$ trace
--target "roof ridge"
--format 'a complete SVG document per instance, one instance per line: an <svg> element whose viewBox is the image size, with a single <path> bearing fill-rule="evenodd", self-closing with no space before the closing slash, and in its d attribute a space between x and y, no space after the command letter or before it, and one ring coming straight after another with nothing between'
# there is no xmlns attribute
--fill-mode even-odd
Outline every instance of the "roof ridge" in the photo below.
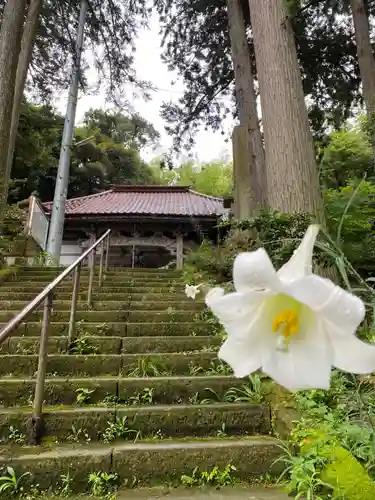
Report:
<svg viewBox="0 0 375 500"><path fill-rule="evenodd" d="M205 198L211 199L217 201L223 201L223 197L216 197L212 195L208 195L204 193L199 192L189 188L189 192L191 192L191 193L202 197Z"/></svg>
<svg viewBox="0 0 375 500"><path fill-rule="evenodd" d="M93 198L105 194L112 192L113 192L113 189L111 188L106 190L105 190L98 193L94 193L89 195L79 196L74 198L70 198L66 200L66 203L73 201L80 200L84 200ZM44 202L43 205L50 204L54 203L53 202L53 199L52 201Z"/></svg>

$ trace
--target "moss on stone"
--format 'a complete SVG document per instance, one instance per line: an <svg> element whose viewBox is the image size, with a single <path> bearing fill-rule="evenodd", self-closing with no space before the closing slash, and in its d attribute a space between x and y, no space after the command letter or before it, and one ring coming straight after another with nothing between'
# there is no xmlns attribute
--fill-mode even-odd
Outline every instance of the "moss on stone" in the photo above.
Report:
<svg viewBox="0 0 375 500"><path fill-rule="evenodd" d="M144 360L147 365L153 370L151 365L155 366L157 372L169 371L173 374L183 374L188 375L190 371L190 365L198 366L208 370L212 361L217 358L217 354L209 352L203 353L186 354L184 353L168 353L167 355L154 353L147 356L140 354L126 354L122 355L122 366L121 370L123 375L127 375L133 372L139 364Z"/></svg>
<svg viewBox="0 0 375 500"><path fill-rule="evenodd" d="M322 480L333 487L335 496L344 498L347 500L373 500L375 497L375 484L371 479L364 468L353 456L350 452L339 446L332 445L326 448L322 453L330 462L322 472L321 477Z"/></svg>
<svg viewBox="0 0 375 500"><path fill-rule="evenodd" d="M144 378L119 378L118 395L121 401L129 401L130 398L140 394L146 389L152 389L153 404L177 404L188 403L196 396L201 400L209 397L211 392L206 389L210 389L221 396L232 387L241 387L243 384L243 380L224 376L213 376L209 377L201 376L190 377L178 376L172 377Z"/></svg>
<svg viewBox="0 0 375 500"><path fill-rule="evenodd" d="M47 368L47 374L50 373L57 374L61 376L76 376L83 375L87 376L104 375L112 375L116 376L120 373L121 365L121 356L119 355L100 354L88 355L82 355L68 354L66 355L51 355L48 357Z"/></svg>
<svg viewBox="0 0 375 500"><path fill-rule="evenodd" d="M5 282L15 277L20 271L20 266L15 264L4 268L0 269L0 284Z"/></svg>
<svg viewBox="0 0 375 500"><path fill-rule="evenodd" d="M165 312L155 311L142 311L130 310L127 319L128 322L150 322L161 323L163 322L168 323L172 323L189 322L193 321L196 313L195 311L185 312L187 311L175 311L173 310Z"/></svg>
<svg viewBox="0 0 375 500"><path fill-rule="evenodd" d="M180 336L182 337L174 336L148 336L146 337L124 337L122 340L122 352L130 354L135 353L155 353L182 352L200 350L210 346L218 347L222 341L220 337Z"/></svg>
<svg viewBox="0 0 375 500"><path fill-rule="evenodd" d="M19 355L21 354L11 355L4 354L0 356L0 376L4 376L8 375L15 376L33 376L37 369L37 365L38 359L37 355Z"/></svg>
<svg viewBox="0 0 375 500"><path fill-rule="evenodd" d="M292 393L291 393L275 382L269 382L266 399L271 408L272 424L274 434L282 439L288 439L289 437L295 421L299 420L300 414L298 408Z"/></svg>
<svg viewBox="0 0 375 500"><path fill-rule="evenodd" d="M23 354L21 353L35 354L39 352L39 347L40 337L10 337L8 342L4 351L10 354ZM49 337L47 347L49 353L54 353L65 352L67 348L67 340L63 337Z"/></svg>
<svg viewBox="0 0 375 500"><path fill-rule="evenodd" d="M212 325L208 325L204 323L196 323L189 321L185 322L174 323L166 322L162 322L158 323L146 322L133 323L129 322L127 325L127 336L130 337L151 336L158 336L199 335L210 335L213 331Z"/></svg>
<svg viewBox="0 0 375 500"><path fill-rule="evenodd" d="M281 451L276 442L262 438L252 440L217 441L213 447L207 442L193 443L173 441L167 445L160 445L148 446L141 443L132 445L119 445L114 447L113 454L113 470L119 473L122 481L132 481L135 476L139 481L139 486L149 486L166 483L179 483L182 474L191 474L197 465L201 471L209 471L216 465L223 469L229 463L236 467L236 478L250 480L266 473L273 474L278 474L281 468L279 464L273 464L280 455Z"/></svg>
<svg viewBox="0 0 375 500"><path fill-rule="evenodd" d="M226 434L230 435L253 434L269 434L270 428L269 407L260 405L230 404L213 404L209 405L198 405L162 407L158 406L130 408L117 408L116 415L121 418L126 417L128 426L141 432L142 437L161 431L163 435L170 437L197 436L214 436L224 427Z"/></svg>
<svg viewBox="0 0 375 500"><path fill-rule="evenodd" d="M67 380L55 377L57 378L47 378L45 384L45 403L48 405L57 405L64 404L71 405L76 403L77 395L77 389L84 389L95 390L90 396L89 402L92 404L102 401L107 394L117 395L117 378L104 377L88 378L72 378ZM8 379L4 378L0 380L0 404L6 407L23 406L27 406L31 404L33 400L35 389L35 380L27 379Z"/></svg>

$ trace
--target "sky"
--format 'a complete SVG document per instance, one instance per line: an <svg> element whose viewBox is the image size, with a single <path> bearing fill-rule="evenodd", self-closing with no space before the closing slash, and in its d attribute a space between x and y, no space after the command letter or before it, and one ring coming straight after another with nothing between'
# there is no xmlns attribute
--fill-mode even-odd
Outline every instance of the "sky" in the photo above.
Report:
<svg viewBox="0 0 375 500"><path fill-rule="evenodd" d="M152 93L152 100L147 102L140 99L134 100L132 104L137 112L154 125L161 135L160 146L155 150L147 150L140 152L146 162L170 149L173 139L164 131L164 123L160 115L160 107L164 101L177 101L181 95L184 87L176 73L170 72L161 59L160 39L157 16L155 14L151 20L149 28L140 31L136 44L135 62L134 66L139 79L150 81L158 91ZM230 131L233 125L232 119L228 118L225 128L229 133L223 137L220 132L207 131L201 130L196 136L196 144L191 153L197 163L203 163L223 157L231 156L230 137ZM104 93L100 93L94 96L79 94L76 119L77 125L82 120L84 113L92 107L108 109ZM67 94L59 96L56 102L56 108L65 115ZM95 76L93 72L92 77L94 83ZM184 159L183 155L180 160Z"/></svg>

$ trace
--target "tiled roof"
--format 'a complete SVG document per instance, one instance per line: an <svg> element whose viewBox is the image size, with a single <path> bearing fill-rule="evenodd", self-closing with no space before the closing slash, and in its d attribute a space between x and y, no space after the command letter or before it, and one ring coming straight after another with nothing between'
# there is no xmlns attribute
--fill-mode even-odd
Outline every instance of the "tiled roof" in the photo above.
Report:
<svg viewBox="0 0 375 500"><path fill-rule="evenodd" d="M225 213L222 199L198 193L185 186L137 186L124 185L120 186L114 186L109 190L97 194L66 200L66 216L111 215L147 215L198 216L203 217L221 215ZM45 209L49 212L53 203L44 203Z"/></svg>

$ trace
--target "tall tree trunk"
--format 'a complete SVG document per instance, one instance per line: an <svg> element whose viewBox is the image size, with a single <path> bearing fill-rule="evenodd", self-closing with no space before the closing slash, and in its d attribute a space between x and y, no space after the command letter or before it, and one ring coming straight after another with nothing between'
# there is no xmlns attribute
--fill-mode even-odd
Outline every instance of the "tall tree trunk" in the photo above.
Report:
<svg viewBox="0 0 375 500"><path fill-rule="evenodd" d="M38 24L39 13L41 4L41 0L30 0L24 29L21 44L21 48L18 62L14 94L12 116L6 165L6 186L5 201L7 198L8 190L17 133L21 106L28 70L32 55L32 50Z"/></svg>
<svg viewBox="0 0 375 500"><path fill-rule="evenodd" d="M268 189L267 197L270 208L289 213L308 212L314 215L319 221L324 221L323 202L319 182L313 140L309 125L294 37L286 0L249 0L250 11L256 58L258 79L260 91L265 147L267 185Z"/></svg>
<svg viewBox="0 0 375 500"><path fill-rule="evenodd" d="M0 223L3 219L4 209L6 202L7 189L6 166L11 123L15 84L18 60L20 51L23 28L25 16L26 0L8 0L4 9L0 32Z"/></svg>
<svg viewBox="0 0 375 500"><path fill-rule="evenodd" d="M236 95L239 112L240 125L248 128L248 159L249 187L251 194L253 208L265 208L266 204L265 165L265 160L264 151L257 111L256 95L254 87L254 81L248 44L243 10L241 4L241 0L226 0L228 15L229 32L231 44L232 58L234 67Z"/></svg>
<svg viewBox="0 0 375 500"><path fill-rule="evenodd" d="M373 151L375 157L375 61L371 45L369 20L367 15L364 0L350 0L357 47L357 54L363 89L363 97L365 103L371 137Z"/></svg>

